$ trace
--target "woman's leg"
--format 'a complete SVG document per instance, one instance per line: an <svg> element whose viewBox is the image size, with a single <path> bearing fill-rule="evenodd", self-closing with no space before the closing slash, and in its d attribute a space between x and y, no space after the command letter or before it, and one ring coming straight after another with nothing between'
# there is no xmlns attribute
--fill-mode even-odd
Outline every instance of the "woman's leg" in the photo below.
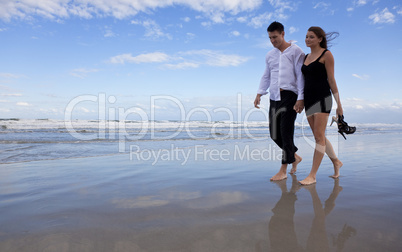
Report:
<svg viewBox="0 0 402 252"><path fill-rule="evenodd" d="M333 164L334 168L334 175L330 176L330 177L334 178L338 178L340 174L339 175L339 171L343 164L338 158L336 155L332 145L328 139L326 139L326 153L331 160Z"/></svg>
<svg viewBox="0 0 402 252"><path fill-rule="evenodd" d="M305 179L299 182L303 185L307 185L312 184L316 182L316 174L320 165L326 150L326 142L325 131L327 124L329 114L325 113L316 113L316 114L309 116L307 119L313 132L316 144L314 153L313 160L312 168L309 175Z"/></svg>

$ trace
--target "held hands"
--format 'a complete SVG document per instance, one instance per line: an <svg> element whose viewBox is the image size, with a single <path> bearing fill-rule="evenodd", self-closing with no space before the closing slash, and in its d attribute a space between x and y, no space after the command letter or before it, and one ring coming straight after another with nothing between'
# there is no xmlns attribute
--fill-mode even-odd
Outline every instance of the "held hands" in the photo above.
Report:
<svg viewBox="0 0 402 252"><path fill-rule="evenodd" d="M301 113L303 111L304 107L304 100L297 100L293 108L297 113Z"/></svg>
<svg viewBox="0 0 402 252"><path fill-rule="evenodd" d="M304 107L304 101L302 100L297 100L293 108L297 113L301 113L303 111ZM261 96L261 94L257 94L257 95L255 99L254 104L255 108L261 108L259 107L260 103L262 94Z"/></svg>

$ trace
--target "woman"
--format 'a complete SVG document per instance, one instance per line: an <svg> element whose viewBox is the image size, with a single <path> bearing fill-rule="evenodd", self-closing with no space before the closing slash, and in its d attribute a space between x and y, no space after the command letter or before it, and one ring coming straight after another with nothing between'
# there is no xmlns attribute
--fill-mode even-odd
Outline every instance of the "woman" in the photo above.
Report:
<svg viewBox="0 0 402 252"><path fill-rule="evenodd" d="M325 136L325 132L329 116L332 106L331 90L337 104L336 115L343 115L343 111L334 75L334 58L331 52L327 50L327 41L333 39L333 35L337 35L337 33L326 34L320 27L309 27L305 41L307 47L310 47L311 53L306 55L302 70L305 80L304 100L307 119L312 130L316 144L313 159L312 168L309 175L303 180L299 182L303 185L308 185L316 182L316 174L325 153L330 157L334 167L334 174L330 177L338 178L340 169L343 164L337 157L331 144Z"/></svg>

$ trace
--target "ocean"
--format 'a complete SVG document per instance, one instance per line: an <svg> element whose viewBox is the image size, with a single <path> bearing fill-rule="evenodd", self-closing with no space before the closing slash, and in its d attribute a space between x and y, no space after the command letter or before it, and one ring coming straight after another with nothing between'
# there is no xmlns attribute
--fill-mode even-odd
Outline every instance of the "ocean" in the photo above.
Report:
<svg viewBox="0 0 402 252"><path fill-rule="evenodd" d="M134 145L136 150L155 149L187 148L199 145L205 146L212 145L217 145L230 142L242 144L258 141L272 141L269 137L268 122L264 121L241 122L221 121L128 121L121 122L114 121L78 120L66 122L62 120L42 119L0 119L0 164L46 160L62 159L124 154L132 151ZM381 134L402 132L402 124L384 124L378 123L364 124L348 123L358 128L356 134ZM308 124L295 123L295 138L307 137L311 138L312 134ZM338 136L337 129L335 125L327 127L327 136Z"/></svg>

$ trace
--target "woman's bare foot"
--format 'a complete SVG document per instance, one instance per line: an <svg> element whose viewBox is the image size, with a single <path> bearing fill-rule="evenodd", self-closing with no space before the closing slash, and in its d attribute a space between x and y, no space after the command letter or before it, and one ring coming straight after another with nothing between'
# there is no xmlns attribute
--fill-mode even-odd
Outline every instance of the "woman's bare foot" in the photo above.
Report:
<svg viewBox="0 0 402 252"><path fill-rule="evenodd" d="M316 183L316 179L313 177L309 176L304 179L304 180L298 182L302 185L310 185Z"/></svg>
<svg viewBox="0 0 402 252"><path fill-rule="evenodd" d="M292 163L292 168L290 172L288 173L291 174L295 174L297 170L297 166L302 160L302 158L298 155L295 152L295 160L296 158L295 162Z"/></svg>
<svg viewBox="0 0 402 252"><path fill-rule="evenodd" d="M343 163L338 159L334 161L333 160L334 170L334 175L329 176L335 179L339 177L340 175L339 171L342 166L343 166Z"/></svg>

